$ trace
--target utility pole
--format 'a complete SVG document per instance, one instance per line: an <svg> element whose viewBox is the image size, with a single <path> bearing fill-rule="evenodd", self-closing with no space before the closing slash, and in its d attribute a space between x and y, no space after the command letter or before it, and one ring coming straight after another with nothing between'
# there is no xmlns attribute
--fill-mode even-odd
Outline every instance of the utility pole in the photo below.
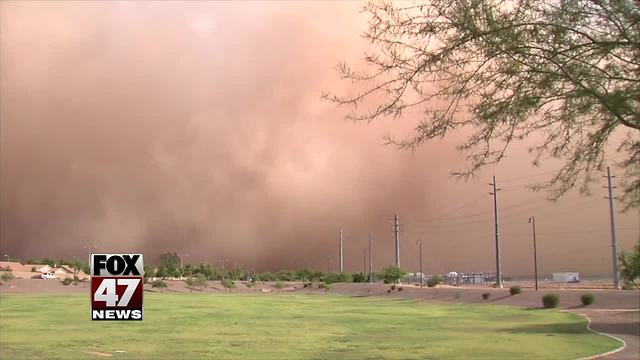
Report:
<svg viewBox="0 0 640 360"><path fill-rule="evenodd" d="M608 196L609 204L610 215L611 237L612 254L613 274L614 289L620 289L620 283L618 266L617 251L617 244L615 226L615 211L613 201L615 198L613 195L613 189L616 186L612 186L612 179L616 176L612 176L609 167L607 167L607 173L606 177L609 184L605 187L608 188Z"/></svg>
<svg viewBox="0 0 640 360"><path fill-rule="evenodd" d="M424 279L423 275L422 256L422 241L418 239L417 243L419 246L419 250L420 268L420 287L423 288L423 279Z"/></svg>
<svg viewBox="0 0 640 360"><path fill-rule="evenodd" d="M399 228L399 219L397 214L394 214L393 224L394 224L395 247L395 265L400 268L400 249Z"/></svg>
<svg viewBox="0 0 640 360"><path fill-rule="evenodd" d="M367 263L366 248L363 248L363 277L367 278L366 277L367 267Z"/></svg>
<svg viewBox="0 0 640 360"><path fill-rule="evenodd" d="M533 241L534 259L534 263L535 285L535 290L538 291L538 274L537 257L536 236L535 216L531 216L528 222L532 224L533 232Z"/></svg>
<svg viewBox="0 0 640 360"><path fill-rule="evenodd" d="M341 227L340 230L340 237L339 241L340 247L339 251L340 267L340 272L341 274L344 270L344 266L343 249L343 231Z"/></svg>
<svg viewBox="0 0 640 360"><path fill-rule="evenodd" d="M373 283L372 270L372 238L370 232L368 237L369 247L369 283L371 284Z"/></svg>
<svg viewBox="0 0 640 360"><path fill-rule="evenodd" d="M495 233L496 260L496 285L498 288L502 288L501 262L500 261L500 250L499 227L498 218L497 195L497 191L502 190L496 187L496 183L495 174L493 177L493 183L489 183L493 188L493 192L490 192L494 199L494 211Z"/></svg>
<svg viewBox="0 0 640 360"><path fill-rule="evenodd" d="M188 254L180 254L180 268L182 271L183 267L183 257L188 256Z"/></svg>
<svg viewBox="0 0 640 360"><path fill-rule="evenodd" d="M221 259L222 263L222 279L224 282L225 278L225 272L226 274L225 267L225 259L223 258Z"/></svg>

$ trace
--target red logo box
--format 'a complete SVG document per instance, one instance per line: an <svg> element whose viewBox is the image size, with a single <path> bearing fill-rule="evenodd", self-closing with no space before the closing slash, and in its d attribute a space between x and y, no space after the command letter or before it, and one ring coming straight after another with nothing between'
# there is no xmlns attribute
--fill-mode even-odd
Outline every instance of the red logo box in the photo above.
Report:
<svg viewBox="0 0 640 360"><path fill-rule="evenodd" d="M91 308L91 320L143 320L143 279L144 271L142 254L91 254L91 288L90 292Z"/></svg>
<svg viewBox="0 0 640 360"><path fill-rule="evenodd" d="M142 320L143 308L143 277L92 277L91 282L91 292L92 320Z"/></svg>

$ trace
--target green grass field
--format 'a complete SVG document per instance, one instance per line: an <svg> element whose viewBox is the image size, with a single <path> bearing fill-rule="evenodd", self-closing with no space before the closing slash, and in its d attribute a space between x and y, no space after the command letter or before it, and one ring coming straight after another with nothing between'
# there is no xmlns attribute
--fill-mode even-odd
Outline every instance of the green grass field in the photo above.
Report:
<svg viewBox="0 0 640 360"><path fill-rule="evenodd" d="M145 294L145 317L143 322L93 322L89 320L89 295L0 295L0 359L61 359L100 358L110 354L115 358L142 359L478 359L573 359L614 349L621 345L616 341L587 331L585 320L575 315L548 310L531 310L489 305L434 305L405 300L314 295L270 295Z"/></svg>

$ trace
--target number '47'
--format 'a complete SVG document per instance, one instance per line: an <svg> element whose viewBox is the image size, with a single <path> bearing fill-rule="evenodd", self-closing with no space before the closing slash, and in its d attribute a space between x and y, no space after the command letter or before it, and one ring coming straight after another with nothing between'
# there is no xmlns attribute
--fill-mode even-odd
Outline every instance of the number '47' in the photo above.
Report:
<svg viewBox="0 0 640 360"><path fill-rule="evenodd" d="M132 296L140 281L140 279L130 279L120 278L118 279L104 279L97 288L94 297L94 301L102 301L106 302L106 306L114 306L123 307L127 306ZM126 285L127 287L122 295L120 299L116 291L116 285Z"/></svg>

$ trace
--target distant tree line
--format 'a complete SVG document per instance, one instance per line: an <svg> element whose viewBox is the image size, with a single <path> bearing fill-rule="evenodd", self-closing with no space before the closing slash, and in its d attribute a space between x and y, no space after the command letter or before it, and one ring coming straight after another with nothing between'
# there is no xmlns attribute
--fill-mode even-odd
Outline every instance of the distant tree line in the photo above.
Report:
<svg viewBox="0 0 640 360"><path fill-rule="evenodd" d="M290 281L334 283L361 283L370 281L369 274L361 272L325 272L308 268L296 270L282 270L275 272L256 272L234 267L227 269L217 268L208 263L203 262L197 265L191 264L185 264L181 269L180 258L176 253L165 253L160 256L158 266L145 266L145 278L188 278L190 283L197 287L196 279L200 282L207 281L221 281L225 280L236 281L267 282ZM386 267L381 273L373 273L373 279L382 279L386 282L396 282L407 273L394 266Z"/></svg>

